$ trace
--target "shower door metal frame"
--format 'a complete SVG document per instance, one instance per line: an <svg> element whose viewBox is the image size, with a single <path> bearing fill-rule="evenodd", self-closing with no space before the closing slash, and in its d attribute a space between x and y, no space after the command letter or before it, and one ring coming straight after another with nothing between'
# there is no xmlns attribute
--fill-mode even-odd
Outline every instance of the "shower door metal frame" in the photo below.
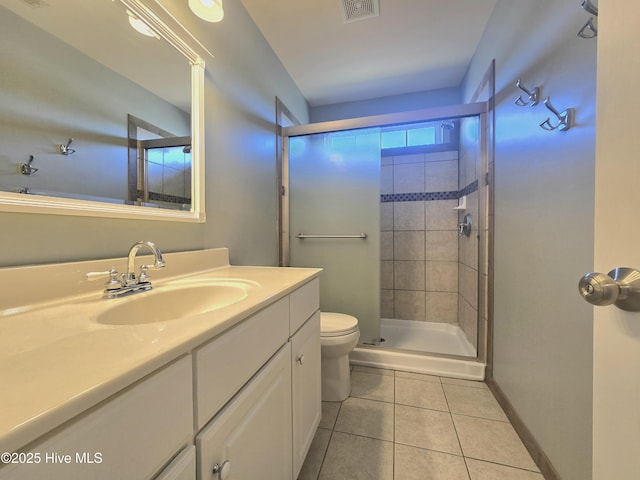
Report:
<svg viewBox="0 0 640 480"><path fill-rule="evenodd" d="M364 128L383 127L411 123L417 123L461 118L483 114L487 112L488 102L478 102L474 103L462 104L403 112L323 122L307 124L283 128L283 136L288 137L326 133Z"/></svg>
<svg viewBox="0 0 640 480"><path fill-rule="evenodd" d="M278 126L278 138L282 140L279 153L282 162L278 161L279 197L278 202L280 206L279 211L280 218L278 228L279 234L278 247L280 254L280 266L289 266L289 187L289 138L293 137L376 127L385 127L403 124L454 119L475 116L483 117L488 111L489 106L488 102L478 102L395 113L340 120L314 123L285 127Z"/></svg>
<svg viewBox="0 0 640 480"><path fill-rule="evenodd" d="M276 157L277 197L277 223L276 227L278 236L277 242L278 248L278 266L289 266L289 195L288 186L289 182L288 171L288 137L285 137L283 131L287 127L284 125L285 120L289 123L296 125L300 125L299 121L280 99L276 96L275 101Z"/></svg>
<svg viewBox="0 0 640 480"><path fill-rule="evenodd" d="M484 180L484 186L489 189L489 196L493 195L491 187L493 178L489 150L492 146L488 136L492 121L489 117L491 109L490 99L487 101L477 102L403 112L315 123L278 128L280 134L278 139L281 140L281 162L278 166L278 177L281 182L278 188L280 196L279 201L280 206L279 237L278 246L280 254L280 266L290 266L289 235L289 140L293 137L353 130L363 128L386 127L397 125L456 119L477 116L483 133L481 148L482 161L489 163L489 171ZM476 318L477 326L477 340L476 357L468 357L446 354L428 353L429 356L463 360L470 360L485 363L487 359L487 342L491 342L488 336L491 332L492 303L490 298L479 299ZM488 327L480 324L480 307L488 304ZM486 225L484 215L479 215L479 237L484 228L491 229L491 225ZM489 256L488 261L491 262L492 232L488 232ZM481 277L480 266L478 262L478 285L477 294L480 295ZM492 198L489 198L489 205L484 206L489 210L490 224L492 216ZM488 295L493 293L490 285ZM479 262L483 256L479 251Z"/></svg>

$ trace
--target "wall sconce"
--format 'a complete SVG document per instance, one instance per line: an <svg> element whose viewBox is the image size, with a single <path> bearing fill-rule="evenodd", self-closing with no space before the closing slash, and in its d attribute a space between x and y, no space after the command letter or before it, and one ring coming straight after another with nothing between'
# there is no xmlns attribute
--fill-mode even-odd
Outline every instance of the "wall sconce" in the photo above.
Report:
<svg viewBox="0 0 640 480"><path fill-rule="evenodd" d="M548 131L552 131L557 129L561 131L565 131L569 129L574 125L575 113L574 109L570 108L567 109L561 113L551 104L549 97L546 97L543 102L546 107L554 114L558 122L556 125L552 125L551 118L549 118L539 125L540 127Z"/></svg>
<svg viewBox="0 0 640 480"><path fill-rule="evenodd" d="M209 22L218 22L223 19L224 15L222 0L189 0L188 4L193 13L200 18Z"/></svg>
<svg viewBox="0 0 640 480"><path fill-rule="evenodd" d="M593 15L577 34L579 37L587 39L595 38L598 33L597 26L593 16L598 17L598 8L589 0L584 0L581 5L584 10L589 14Z"/></svg>
<svg viewBox="0 0 640 480"><path fill-rule="evenodd" d="M20 163L19 166L20 173L23 175L29 176L37 172L39 170L38 169L31 165L34 159L34 155L30 155L29 158L28 163Z"/></svg>
<svg viewBox="0 0 640 480"><path fill-rule="evenodd" d="M539 103L540 93L540 87L536 87L531 91L526 87L522 84L519 78L516 83L516 86L526 94L527 98L525 100L522 95L517 98L514 103L517 105L522 107L527 106L535 106Z"/></svg>
<svg viewBox="0 0 640 480"><path fill-rule="evenodd" d="M580 37L587 39L595 38L597 36L598 32L596 25L592 16L576 35Z"/></svg>
<svg viewBox="0 0 640 480"><path fill-rule="evenodd" d="M584 0L581 5L582 8L587 12L592 15L598 16L598 8L590 1L592 0Z"/></svg>
<svg viewBox="0 0 640 480"><path fill-rule="evenodd" d="M71 155L75 153L75 149L70 148L70 144L72 143L73 139L69 137L67 144L59 144L58 147L58 153L62 155Z"/></svg>

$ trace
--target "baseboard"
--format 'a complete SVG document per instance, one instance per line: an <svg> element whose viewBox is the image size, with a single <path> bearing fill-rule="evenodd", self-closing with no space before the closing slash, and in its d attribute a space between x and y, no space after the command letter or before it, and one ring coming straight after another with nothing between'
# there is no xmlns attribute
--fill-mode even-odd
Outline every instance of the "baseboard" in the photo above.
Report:
<svg viewBox="0 0 640 480"><path fill-rule="evenodd" d="M493 378L488 378L486 382L490 389L505 412L510 421L523 443L546 480L561 480L561 478L544 452L530 431L526 426L513 407L504 393Z"/></svg>

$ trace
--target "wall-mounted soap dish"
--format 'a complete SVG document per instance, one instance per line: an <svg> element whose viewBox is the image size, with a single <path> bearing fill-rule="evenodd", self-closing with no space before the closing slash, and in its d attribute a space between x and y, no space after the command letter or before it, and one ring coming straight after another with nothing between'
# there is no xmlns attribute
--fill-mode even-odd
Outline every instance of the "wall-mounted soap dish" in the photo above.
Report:
<svg viewBox="0 0 640 480"><path fill-rule="evenodd" d="M466 199L467 199L466 195L461 197L460 197L458 201L458 206L452 208L455 210L466 210Z"/></svg>

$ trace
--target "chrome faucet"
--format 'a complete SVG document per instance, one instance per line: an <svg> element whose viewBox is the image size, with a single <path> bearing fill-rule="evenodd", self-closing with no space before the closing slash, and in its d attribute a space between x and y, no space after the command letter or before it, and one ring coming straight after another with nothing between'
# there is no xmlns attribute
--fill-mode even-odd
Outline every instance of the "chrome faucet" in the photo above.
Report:
<svg viewBox="0 0 640 480"><path fill-rule="evenodd" d="M152 287L148 273L149 268L157 269L162 268L166 265L161 252L154 243L147 241L141 241L134 244L129 250L127 262L127 272L120 275L123 280L118 280L118 271L114 268L105 272L91 272L86 274L84 278L87 280L92 280L109 276L109 280L105 283L104 298L118 298L122 296L150 290ZM134 273L135 267L135 258L138 252L142 248L149 250L154 254L154 263L151 265L141 265L139 277Z"/></svg>
<svg viewBox="0 0 640 480"><path fill-rule="evenodd" d="M151 268L157 269L165 267L165 263L163 259L161 251L157 248L155 244L149 241L139 241L132 246L128 254L127 271L122 277L125 285L130 286L137 285L145 282L149 283L149 276L146 271ZM152 266L148 265L142 265L140 268L140 274L137 279L134 272L135 266L135 258L138 252L141 248L145 248L151 251L154 256L154 263Z"/></svg>

